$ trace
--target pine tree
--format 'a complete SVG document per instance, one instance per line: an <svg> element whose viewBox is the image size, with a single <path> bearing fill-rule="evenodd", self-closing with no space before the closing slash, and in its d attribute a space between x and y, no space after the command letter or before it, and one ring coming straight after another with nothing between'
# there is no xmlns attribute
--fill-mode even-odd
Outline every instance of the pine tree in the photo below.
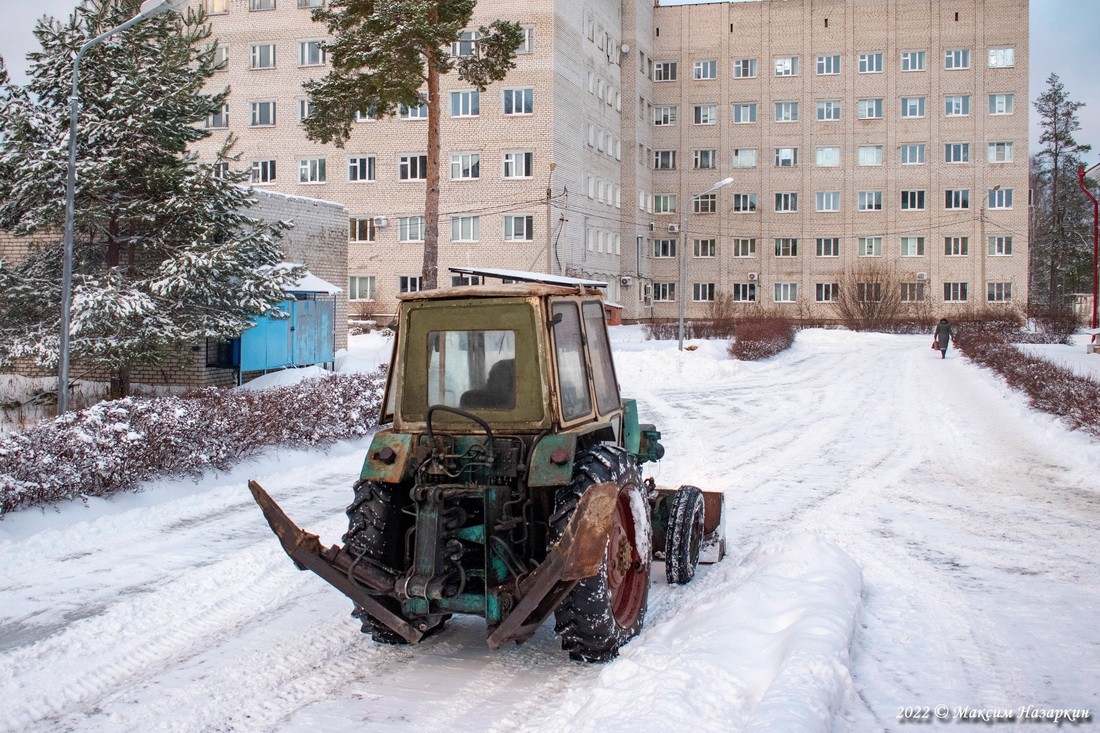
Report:
<svg viewBox="0 0 1100 733"><path fill-rule="evenodd" d="M1077 143L1072 134L1081 128L1076 113L1085 103L1071 100L1057 74L1052 73L1047 80L1047 88L1034 103L1040 118L1041 134L1039 140L1041 146L1032 165L1032 177L1036 193L1032 221L1032 258L1033 282L1039 283L1041 291L1033 294L1051 306L1063 306L1065 293L1080 289L1083 275L1091 271L1091 250L1084 246L1090 231L1085 197L1080 194L1077 181L1077 169L1081 162L1081 155L1091 150L1091 146ZM1088 280L1091 290L1091 276Z"/></svg>
<svg viewBox="0 0 1100 733"><path fill-rule="evenodd" d="M202 14L190 10L185 18L169 13L143 21L88 51L81 66L70 354L75 362L111 371L113 396L127 394L132 367L159 362L175 349L208 339L231 339L249 329L252 317L277 313L276 304L286 298L282 287L302 273L273 267L283 259L277 243L286 224L266 225L245 212L254 203L240 173L228 172L232 139L227 139L217 164L199 163L188 147L209 134L200 123L223 106L228 91L207 95L201 90L217 67ZM29 358L46 367L58 363L62 250L72 61L80 45L136 15L140 0L84 0L66 22L42 18L35 31L43 50L31 53L30 81L24 88L0 77L0 228L18 235L57 236L59 242L41 248L19 263L0 263L0 359Z"/></svg>
<svg viewBox="0 0 1100 733"><path fill-rule="evenodd" d="M351 134L351 125L357 114L377 117L395 114L401 106L412 108L427 106L428 120L424 248L422 287L435 288L438 283L438 236L440 161L440 121L444 102L439 93L440 76L457 69L459 77L481 92L492 82L501 80L515 64L514 56L523 40L523 29L516 23L498 20L477 30L468 55L451 56L451 45L459 41L472 16L476 0L331 0L328 8L313 10L313 20L326 23L333 40L326 45L333 70L321 80L304 84L315 109L304 122L309 138L342 147Z"/></svg>

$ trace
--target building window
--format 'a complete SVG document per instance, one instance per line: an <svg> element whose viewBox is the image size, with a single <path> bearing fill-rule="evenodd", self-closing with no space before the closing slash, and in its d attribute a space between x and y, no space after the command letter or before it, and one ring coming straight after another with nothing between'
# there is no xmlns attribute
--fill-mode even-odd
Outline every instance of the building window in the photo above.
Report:
<svg viewBox="0 0 1100 733"><path fill-rule="evenodd" d="M777 102L775 105L775 122L793 122L798 120L798 102Z"/></svg>
<svg viewBox="0 0 1100 733"><path fill-rule="evenodd" d="M734 78L752 78L756 77L756 68L757 60L753 58L734 59L733 66L733 74Z"/></svg>
<svg viewBox="0 0 1100 733"><path fill-rule="evenodd" d="M213 113L206 119L206 128L223 128L228 127L229 122L228 115L228 104L223 104L219 110Z"/></svg>
<svg viewBox="0 0 1100 733"><path fill-rule="evenodd" d="M797 212L798 208L798 193L794 192L790 193L775 193L775 212Z"/></svg>
<svg viewBox="0 0 1100 733"><path fill-rule="evenodd" d="M900 284L901 288L901 302L923 302L925 299L925 284L922 282L905 282Z"/></svg>
<svg viewBox="0 0 1100 733"><path fill-rule="evenodd" d="M738 124L753 123L757 122L757 107L756 103L740 103L733 105L733 122Z"/></svg>
<svg viewBox="0 0 1100 733"><path fill-rule="evenodd" d="M1012 300L1012 284L1009 282L989 282L987 285L987 298L988 302L1006 302Z"/></svg>
<svg viewBox="0 0 1100 733"><path fill-rule="evenodd" d="M203 0L203 8L206 14L219 14L228 12L228 0Z"/></svg>
<svg viewBox="0 0 1100 733"><path fill-rule="evenodd" d="M375 281L375 276L371 275L364 276L349 276L348 300L374 300L376 296Z"/></svg>
<svg viewBox="0 0 1100 733"><path fill-rule="evenodd" d="M945 97L945 115L950 117L953 116L966 116L970 114L970 95L950 95Z"/></svg>
<svg viewBox="0 0 1100 733"><path fill-rule="evenodd" d="M695 239L693 242L693 257L698 258L716 258L716 239Z"/></svg>
<svg viewBox="0 0 1100 733"><path fill-rule="evenodd" d="M880 302L882 299L882 283L876 282L865 283L864 281L857 284L857 290L856 294L858 302Z"/></svg>
<svg viewBox="0 0 1100 733"><path fill-rule="evenodd" d="M839 291L839 284L835 283L817 283L815 287L816 293L815 301L821 303L830 302L834 302L838 299Z"/></svg>
<svg viewBox="0 0 1100 733"><path fill-rule="evenodd" d="M676 106L656 106L654 109L654 119L653 124L656 126L671 126L676 124L678 116Z"/></svg>
<svg viewBox="0 0 1100 733"><path fill-rule="evenodd" d="M797 301L797 283L774 283L774 300L778 303L792 303Z"/></svg>
<svg viewBox="0 0 1100 733"><path fill-rule="evenodd" d="M988 254L991 256L1008 256L1012 255L1012 251L1013 237L1009 236L990 236L988 239Z"/></svg>
<svg viewBox="0 0 1100 733"><path fill-rule="evenodd" d="M901 193L901 206L902 210L925 210L925 190L903 190Z"/></svg>
<svg viewBox="0 0 1100 733"><path fill-rule="evenodd" d="M797 76L798 72L798 56L792 56L790 57L779 57L775 59L774 63L775 77Z"/></svg>
<svg viewBox="0 0 1100 733"><path fill-rule="evenodd" d="M840 55L822 55L817 57L816 67L818 75L836 75L840 73Z"/></svg>
<svg viewBox="0 0 1100 733"><path fill-rule="evenodd" d="M798 238L775 238L775 257L798 257Z"/></svg>
<svg viewBox="0 0 1100 733"><path fill-rule="evenodd" d="M654 213L659 214L676 213L677 209L677 196L674 194L656 194L654 197Z"/></svg>
<svg viewBox="0 0 1100 733"><path fill-rule="evenodd" d="M427 155L404 155L399 157L399 164L398 168L399 176L399 180L427 180Z"/></svg>
<svg viewBox="0 0 1100 733"><path fill-rule="evenodd" d="M716 288L715 283L693 283L693 301L698 302L710 302L715 300Z"/></svg>
<svg viewBox="0 0 1100 733"><path fill-rule="evenodd" d="M1009 163L1013 161L1013 142L992 142L988 144L988 163Z"/></svg>
<svg viewBox="0 0 1100 733"><path fill-rule="evenodd" d="M424 216L411 216L398 218L398 242L419 242L424 240Z"/></svg>
<svg viewBox="0 0 1100 733"><path fill-rule="evenodd" d="M658 62L653 65L653 80L657 82L670 81L675 81L677 78L677 62L673 61Z"/></svg>
<svg viewBox="0 0 1100 733"><path fill-rule="evenodd" d="M883 70L883 53L863 53L858 55L858 65L859 73L881 73Z"/></svg>
<svg viewBox="0 0 1100 733"><path fill-rule="evenodd" d="M858 256L863 257L882 256L882 237L858 237Z"/></svg>
<svg viewBox="0 0 1100 733"><path fill-rule="evenodd" d="M925 97L903 97L901 100L901 116L904 118L917 118L925 116Z"/></svg>
<svg viewBox="0 0 1100 733"><path fill-rule="evenodd" d="M926 68L926 51L907 51L901 53L901 69L903 72L908 71L924 71Z"/></svg>
<svg viewBox="0 0 1100 733"><path fill-rule="evenodd" d="M756 211L757 201L756 193L736 193L732 195L733 201L733 211L736 213L750 213Z"/></svg>
<svg viewBox="0 0 1100 733"><path fill-rule="evenodd" d="M470 90L468 91L457 91L451 92L451 117L475 117L479 116L480 93L476 90Z"/></svg>
<svg viewBox="0 0 1100 733"><path fill-rule="evenodd" d="M451 156L451 180L475 180L480 178L480 153L453 153Z"/></svg>
<svg viewBox="0 0 1100 733"><path fill-rule="evenodd" d="M422 288L422 280L421 276L399 276L399 292L403 293L410 292L419 292Z"/></svg>
<svg viewBox="0 0 1100 733"><path fill-rule="evenodd" d="M775 165L778 167L793 167L798 165L798 148L775 148Z"/></svg>
<svg viewBox="0 0 1100 733"><path fill-rule="evenodd" d="M945 145L945 162L950 163L962 163L969 162L969 143L949 143Z"/></svg>
<svg viewBox="0 0 1100 733"><path fill-rule="evenodd" d="M507 179L525 178L529 178L533 176L533 152L513 151L503 153L503 177Z"/></svg>
<svg viewBox="0 0 1100 733"><path fill-rule="evenodd" d="M1013 200L1013 189L1009 188L996 188L988 190L988 207L991 209L1011 209Z"/></svg>
<svg viewBox="0 0 1100 733"><path fill-rule="evenodd" d="M746 258L751 257L755 257L756 251L756 238L735 238L732 240L733 250L733 257Z"/></svg>
<svg viewBox="0 0 1100 733"><path fill-rule="evenodd" d="M250 69L268 69L275 68L275 60L276 46L271 42L266 44L253 44L250 48Z"/></svg>
<svg viewBox="0 0 1100 733"><path fill-rule="evenodd" d="M900 255L904 257L909 257L924 256L925 252L925 237L914 237L908 236L906 237L901 237L901 248Z"/></svg>
<svg viewBox="0 0 1100 733"><path fill-rule="evenodd" d="M878 211L882 210L882 191L860 191L858 194L858 211Z"/></svg>
<svg viewBox="0 0 1100 733"><path fill-rule="evenodd" d="M525 88L521 89L505 89L503 92L503 115L528 115L533 114L533 88Z"/></svg>
<svg viewBox="0 0 1100 733"><path fill-rule="evenodd" d="M901 157L901 163L905 165L925 164L925 144L905 144L900 147Z"/></svg>
<svg viewBox="0 0 1100 733"><path fill-rule="evenodd" d="M451 275L451 287L459 287L484 284L484 277L473 275Z"/></svg>
<svg viewBox="0 0 1100 733"><path fill-rule="evenodd" d="M299 43L300 51L300 66L317 66L325 64L326 58L326 51L322 41L315 40L303 41Z"/></svg>
<svg viewBox="0 0 1100 733"><path fill-rule="evenodd" d="M735 302L756 302L756 283L734 283L732 286L732 300Z"/></svg>
<svg viewBox="0 0 1100 733"><path fill-rule="evenodd" d="M840 147L820 147L816 149L816 165L823 167L834 167L840 165Z"/></svg>
<svg viewBox="0 0 1100 733"><path fill-rule="evenodd" d="M356 109L354 118L355 122L359 123L371 121L376 121L377 117L373 114L357 110Z"/></svg>
<svg viewBox="0 0 1100 733"><path fill-rule="evenodd" d="M523 36L523 40L517 49L515 54L520 55L532 54L534 51L534 27L527 26L522 28Z"/></svg>
<svg viewBox="0 0 1100 733"><path fill-rule="evenodd" d="M743 168L756 166L756 149L735 149L733 153L733 167Z"/></svg>
<svg viewBox="0 0 1100 733"><path fill-rule="evenodd" d="M817 212L836 212L840 210L840 191L832 192L816 192Z"/></svg>
<svg viewBox="0 0 1100 733"><path fill-rule="evenodd" d="M459 33L457 40L453 41L451 45L451 55L455 57L469 57L474 55L477 47L477 35L475 31L463 31Z"/></svg>
<svg viewBox="0 0 1100 733"><path fill-rule="evenodd" d="M676 240L672 239L658 239L653 241L653 250L655 258L672 258L676 257Z"/></svg>
<svg viewBox="0 0 1100 733"><path fill-rule="evenodd" d="M324 183L326 180L326 158L312 158L299 160L299 183Z"/></svg>
<svg viewBox="0 0 1100 733"><path fill-rule="evenodd" d="M229 49L227 45L223 44L213 45L213 56L212 63L216 71L226 71L228 66L228 61Z"/></svg>
<svg viewBox="0 0 1100 733"><path fill-rule="evenodd" d="M717 105L696 105L694 108L694 125L712 125L717 123Z"/></svg>
<svg viewBox="0 0 1100 733"><path fill-rule="evenodd" d="M968 283L962 282L944 282L944 302L966 302L968 299Z"/></svg>
<svg viewBox="0 0 1100 733"><path fill-rule="evenodd" d="M348 176L348 180L354 182L359 182L372 181L376 180L375 156L361 156L349 158Z"/></svg>
<svg viewBox="0 0 1100 733"><path fill-rule="evenodd" d="M249 0L249 10L253 11L270 10L274 10L276 6L275 0Z"/></svg>
<svg viewBox="0 0 1100 733"><path fill-rule="evenodd" d="M653 282L653 300L656 302L671 302L676 300L676 284L672 282Z"/></svg>
<svg viewBox="0 0 1100 733"><path fill-rule="evenodd" d="M229 163L224 161L213 163L211 169L212 176L215 178L226 178L229 173Z"/></svg>
<svg viewBox="0 0 1100 733"><path fill-rule="evenodd" d="M365 218L353 218L349 219L349 242L375 242L377 233L375 220L372 216Z"/></svg>
<svg viewBox="0 0 1100 733"><path fill-rule="evenodd" d="M694 62L693 73L695 80L711 80L717 78L717 62L713 60L707 61L698 61Z"/></svg>
<svg viewBox="0 0 1100 733"><path fill-rule="evenodd" d="M1014 105L1014 94L989 94L989 115L996 115L1012 114Z"/></svg>
<svg viewBox="0 0 1100 733"><path fill-rule="evenodd" d="M654 152L653 168L656 170L672 170L676 168L676 150L658 150Z"/></svg>
<svg viewBox="0 0 1100 733"><path fill-rule="evenodd" d="M428 108L426 104L421 103L416 106L412 107L402 104L398 108L398 118L402 120L428 120Z"/></svg>
<svg viewBox="0 0 1100 733"><path fill-rule="evenodd" d="M257 184L272 183L276 181L276 160L263 160L261 161L252 161L251 166L251 184Z"/></svg>
<svg viewBox="0 0 1100 733"><path fill-rule="evenodd" d="M988 51L988 68L1005 68L1014 66L1014 48L1010 47L1003 47L1001 48L990 48Z"/></svg>
<svg viewBox="0 0 1100 733"><path fill-rule="evenodd" d="M316 8L323 7L324 0L297 0L297 7L301 9L312 8Z"/></svg>
<svg viewBox="0 0 1100 733"><path fill-rule="evenodd" d="M945 70L967 69L970 67L970 53L969 49L953 49L945 51Z"/></svg>
<svg viewBox="0 0 1100 733"><path fill-rule="evenodd" d="M945 256L968 256L968 237L945 237Z"/></svg>
<svg viewBox="0 0 1100 733"><path fill-rule="evenodd" d="M858 165L863 166L879 166L883 164L883 146L877 145L872 146L859 146L857 149Z"/></svg>
<svg viewBox="0 0 1100 733"><path fill-rule="evenodd" d="M710 193L697 196L693 200L695 214L717 213L717 193Z"/></svg>
<svg viewBox="0 0 1100 733"><path fill-rule="evenodd" d="M877 99L864 99L858 100L858 115L859 119L878 119L882 118L882 98Z"/></svg>
<svg viewBox="0 0 1100 733"><path fill-rule="evenodd" d="M504 215L504 241L533 241L533 216L529 215Z"/></svg>
<svg viewBox="0 0 1100 733"><path fill-rule="evenodd" d="M717 157L716 150L712 149L696 150L693 153L693 167L696 169L713 169L717 167Z"/></svg>
<svg viewBox="0 0 1100 733"><path fill-rule="evenodd" d="M821 257L839 257L840 251L840 238L832 237L834 238L816 238L816 256Z"/></svg>
<svg viewBox="0 0 1100 733"><path fill-rule="evenodd" d="M945 191L945 209L969 209L969 189L959 189L953 190L949 189Z"/></svg>
<svg viewBox="0 0 1100 733"><path fill-rule="evenodd" d="M825 100L817 102L817 119L823 121L837 120L841 119L841 104L840 100Z"/></svg>
<svg viewBox="0 0 1100 733"><path fill-rule="evenodd" d="M451 216L451 240L455 242L474 242L479 241L480 220L480 216Z"/></svg>

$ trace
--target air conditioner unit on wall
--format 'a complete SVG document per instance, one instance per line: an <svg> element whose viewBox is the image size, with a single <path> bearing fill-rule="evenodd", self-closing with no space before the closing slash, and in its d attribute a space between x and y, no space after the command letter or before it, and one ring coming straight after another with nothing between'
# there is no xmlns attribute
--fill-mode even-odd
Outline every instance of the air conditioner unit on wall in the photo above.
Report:
<svg viewBox="0 0 1100 733"><path fill-rule="evenodd" d="M750 281L757 281L759 276L758 273L753 272L749 272L746 278Z"/></svg>
<svg viewBox="0 0 1100 733"><path fill-rule="evenodd" d="M671 233L678 233L680 230L680 224L668 224L668 231Z"/></svg>
<svg viewBox="0 0 1100 733"><path fill-rule="evenodd" d="M383 228L387 226L389 222L387 218L383 216L374 217L374 222L375 226L379 228Z"/></svg>
<svg viewBox="0 0 1100 733"><path fill-rule="evenodd" d="M620 281L622 286L630 286L632 282L632 278L629 276L621 276Z"/></svg>
<svg viewBox="0 0 1100 733"><path fill-rule="evenodd" d="M921 281L929 279L927 273L923 272L918 272L916 275L917 280L921 280Z"/></svg>

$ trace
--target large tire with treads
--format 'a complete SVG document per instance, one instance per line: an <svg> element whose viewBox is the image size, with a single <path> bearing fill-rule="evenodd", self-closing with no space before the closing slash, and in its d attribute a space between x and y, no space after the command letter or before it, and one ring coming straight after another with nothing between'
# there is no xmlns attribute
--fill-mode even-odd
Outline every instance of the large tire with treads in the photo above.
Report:
<svg viewBox="0 0 1100 733"><path fill-rule="evenodd" d="M666 535L665 555L666 561L666 578L670 584L686 584L693 579L698 564L704 532L704 500L701 490L693 486L685 485L680 487L672 499Z"/></svg>
<svg viewBox="0 0 1100 733"><path fill-rule="evenodd" d="M641 630L644 620L648 595L651 558L649 506L636 460L627 450L616 446L596 445L576 455L572 481L556 491L554 512L551 518L552 539L560 537L578 504L579 498L589 486L610 481L616 482L620 488L604 558L599 573L581 581L561 602L555 612L556 630L561 636L563 647L573 659L588 662L604 662L616 657L621 647Z"/></svg>
<svg viewBox="0 0 1100 733"><path fill-rule="evenodd" d="M342 538L345 550L357 560L396 573L402 569L403 559L403 534L400 527L401 509L397 504L395 494L398 488L393 485L361 479L354 485L355 497L346 510L349 526ZM406 644L406 640L356 606L352 615L361 620L363 633L369 633L375 642L389 644ZM400 609L395 600L378 596L379 601L397 613Z"/></svg>

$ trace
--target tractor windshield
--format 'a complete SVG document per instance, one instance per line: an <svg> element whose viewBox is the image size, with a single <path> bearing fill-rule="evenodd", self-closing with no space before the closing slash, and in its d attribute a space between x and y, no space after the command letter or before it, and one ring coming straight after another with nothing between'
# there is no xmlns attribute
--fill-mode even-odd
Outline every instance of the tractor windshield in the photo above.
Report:
<svg viewBox="0 0 1100 733"><path fill-rule="evenodd" d="M428 403L471 409L514 409L516 402L515 377L515 335L514 331L495 330L491 331L433 331L428 333Z"/></svg>

